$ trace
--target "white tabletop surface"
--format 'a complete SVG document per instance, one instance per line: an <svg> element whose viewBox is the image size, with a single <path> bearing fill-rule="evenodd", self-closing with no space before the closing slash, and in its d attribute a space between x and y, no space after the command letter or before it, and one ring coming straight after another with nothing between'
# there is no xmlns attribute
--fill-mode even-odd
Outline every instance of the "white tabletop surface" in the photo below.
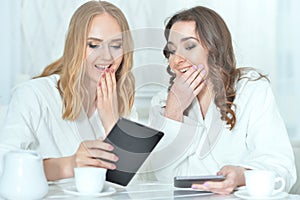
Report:
<svg viewBox="0 0 300 200"><path fill-rule="evenodd" d="M127 188L116 188L116 192L108 196L99 197L95 197L79 195L73 195L63 191L75 187L73 179L69 179L67 180L63 180L59 182L49 183L49 191L45 199L95 199L114 200L114 199L118 200L135 199L133 200L139 199L143 200L165 199L212 199L221 200L240 199L233 194L229 195L204 194L198 191L185 191L179 190L171 185L166 184L157 182L141 183L125 187ZM300 195L290 195L283 199L300 199Z"/></svg>

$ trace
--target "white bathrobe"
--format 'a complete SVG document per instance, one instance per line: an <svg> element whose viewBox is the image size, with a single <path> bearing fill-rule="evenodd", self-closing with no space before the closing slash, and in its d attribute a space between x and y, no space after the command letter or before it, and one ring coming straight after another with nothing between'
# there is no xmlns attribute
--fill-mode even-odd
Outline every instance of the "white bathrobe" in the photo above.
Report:
<svg viewBox="0 0 300 200"><path fill-rule="evenodd" d="M268 81L264 78L253 82L246 78L238 81L236 96L234 103L236 106L236 124L232 132L227 128L225 122L220 119L220 114L213 101L211 102L204 120L200 111L200 105L196 99L193 101L188 113L184 115L183 123L172 120L163 116L167 98L167 92L161 92L152 99L152 107L150 111L150 123L154 128L162 130L165 134L161 141L155 150L145 168L159 180L169 181L172 182L174 176L183 175L206 175L215 174L221 168L226 165L233 165L240 166L252 169L265 169L274 171L279 176L283 177L286 181L286 190L289 190L296 181L296 173L293 152L283 120L278 111L273 94ZM257 72L251 71L246 74L247 77L254 79L258 77Z"/></svg>
<svg viewBox="0 0 300 200"><path fill-rule="evenodd" d="M82 112L78 120L72 121L62 119L62 100L57 87L58 75L52 75L50 76L31 80L21 84L15 88L5 117L3 125L0 129L0 175L3 156L8 151L16 149L28 149L37 151L43 158L55 158L59 157L70 156L74 154L83 140L93 140L106 135L97 111L88 119L86 114ZM130 119L137 119L136 113L133 109Z"/></svg>

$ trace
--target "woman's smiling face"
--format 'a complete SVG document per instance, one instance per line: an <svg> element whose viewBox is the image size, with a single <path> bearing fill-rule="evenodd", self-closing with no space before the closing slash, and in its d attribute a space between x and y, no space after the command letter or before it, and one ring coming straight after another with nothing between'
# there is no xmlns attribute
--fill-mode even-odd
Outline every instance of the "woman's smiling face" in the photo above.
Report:
<svg viewBox="0 0 300 200"><path fill-rule="evenodd" d="M186 71L195 64L197 66L201 64L205 67L206 71L208 71L207 61L208 57L208 50L203 47L201 43L200 39L196 31L195 21L178 21L172 25L169 36L168 40L167 47L170 53L169 60L169 64L172 69L176 74L176 75L180 75Z"/></svg>
<svg viewBox="0 0 300 200"><path fill-rule="evenodd" d="M107 68L114 69L114 71L117 71L123 59L123 46L122 33L121 28L117 21L110 14L104 13L105 14L98 15L94 17L91 23L87 38L86 56L87 64L87 73L90 80L97 83L101 75Z"/></svg>

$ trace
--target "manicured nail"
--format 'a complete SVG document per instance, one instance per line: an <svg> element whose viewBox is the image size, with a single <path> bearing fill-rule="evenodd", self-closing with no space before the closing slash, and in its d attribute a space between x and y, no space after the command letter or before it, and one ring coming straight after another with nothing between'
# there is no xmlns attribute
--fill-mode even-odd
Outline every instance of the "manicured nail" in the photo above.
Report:
<svg viewBox="0 0 300 200"><path fill-rule="evenodd" d="M206 181L203 185L206 187L210 186L209 185Z"/></svg>
<svg viewBox="0 0 300 200"><path fill-rule="evenodd" d="M204 68L204 65L203 64L199 64L198 69L200 69Z"/></svg>
<svg viewBox="0 0 300 200"><path fill-rule="evenodd" d="M114 156L114 161L118 161L120 159L116 156Z"/></svg>
<svg viewBox="0 0 300 200"><path fill-rule="evenodd" d="M113 165L112 163L111 168L112 169L114 169L112 170L116 169L116 165Z"/></svg>
<svg viewBox="0 0 300 200"><path fill-rule="evenodd" d="M200 72L202 76L205 76L206 74L206 70L204 69Z"/></svg>
<svg viewBox="0 0 300 200"><path fill-rule="evenodd" d="M115 148L111 145L109 145L108 148L108 150L113 150Z"/></svg>
<svg viewBox="0 0 300 200"><path fill-rule="evenodd" d="M193 189L197 189L197 186L196 185L192 185L191 189L192 188Z"/></svg>
<svg viewBox="0 0 300 200"><path fill-rule="evenodd" d="M192 66L194 70L197 70L199 68L195 65Z"/></svg>

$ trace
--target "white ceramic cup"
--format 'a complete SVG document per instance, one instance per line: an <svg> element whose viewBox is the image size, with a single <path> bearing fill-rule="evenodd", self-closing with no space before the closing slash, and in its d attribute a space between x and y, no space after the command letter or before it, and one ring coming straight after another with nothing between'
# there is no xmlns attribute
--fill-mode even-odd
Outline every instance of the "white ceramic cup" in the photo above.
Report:
<svg viewBox="0 0 300 200"><path fill-rule="evenodd" d="M253 197L258 198L268 197L274 195L283 191L285 187L285 181L284 179L280 177L276 177L274 172L270 171L262 170L248 170L244 172L245 177L246 187L248 194ZM280 183L280 187L277 189L275 189L275 185L277 186L278 183Z"/></svg>
<svg viewBox="0 0 300 200"><path fill-rule="evenodd" d="M89 167L79 167L74 169L75 183L77 191L81 193L88 193L86 194L98 193L102 191L103 189L106 177L106 172L107 170L103 168Z"/></svg>

